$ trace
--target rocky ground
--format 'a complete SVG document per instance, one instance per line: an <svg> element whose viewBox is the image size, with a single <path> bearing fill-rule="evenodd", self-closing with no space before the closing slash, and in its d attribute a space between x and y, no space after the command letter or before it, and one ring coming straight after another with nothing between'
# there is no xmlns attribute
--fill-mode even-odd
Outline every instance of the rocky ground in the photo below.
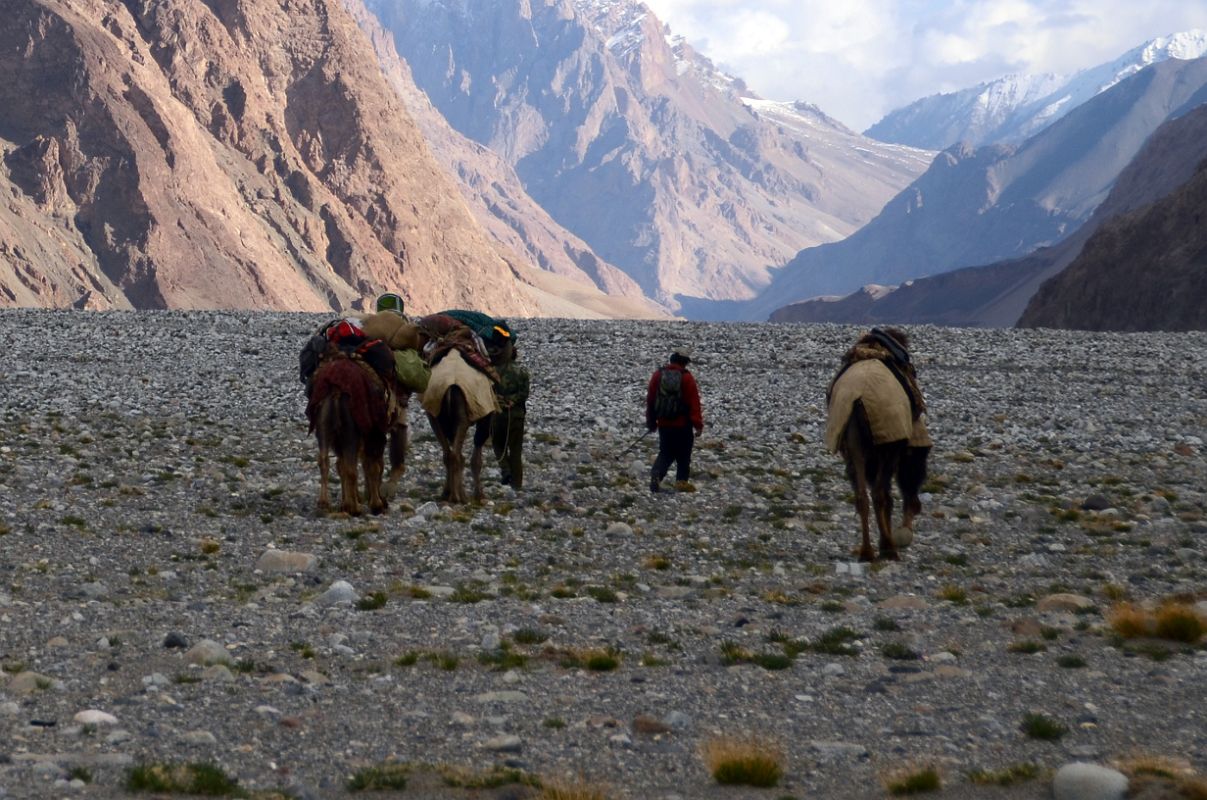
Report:
<svg viewBox="0 0 1207 800"><path fill-rule="evenodd" d="M1106 614L1118 600L1153 604L1175 596L1206 614L1207 582L1207 335L1121 335L916 328L911 333L936 445L916 540L898 564L852 565L857 527L840 461L821 447L824 390L853 327L516 321L532 380L524 492L517 495L489 471L484 506L435 505L442 478L436 444L414 402L410 469L387 515L357 518L316 515L317 471L296 376L296 352L319 318L302 314L0 312L6 354L0 380L0 798L127 797L131 770L141 765L213 763L243 791L309 798L347 797L352 776L395 761L412 765L406 797L538 797L522 782L489 789L455 788L440 773L483 785L509 768L532 783L573 776L616 798L882 798L885 777L934 765L944 780L940 797L1047 797L1058 766L1157 755L1207 771L1207 652L1201 644L1113 636ZM646 483L653 438L639 442L645 380L676 343L693 346L709 424L698 445L692 492L651 494ZM783 775L775 789L718 786L705 768L700 747L717 736L754 737L782 753ZM972 783L969 773L1036 766L1039 776L1002 789ZM1027 714L1043 714L1067 730L1051 740L1021 730Z"/></svg>

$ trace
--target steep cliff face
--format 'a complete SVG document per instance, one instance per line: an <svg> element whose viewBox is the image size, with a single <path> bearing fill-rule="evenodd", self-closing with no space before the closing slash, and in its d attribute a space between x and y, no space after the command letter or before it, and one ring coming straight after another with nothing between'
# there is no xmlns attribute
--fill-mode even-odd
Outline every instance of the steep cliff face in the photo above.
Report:
<svg viewBox="0 0 1207 800"><path fill-rule="evenodd" d="M561 226L527 194L513 168L495 153L454 130L413 80L408 65L398 56L391 36L360 0L343 0L348 9L372 43L385 76L420 129L430 149L447 173L456 177L456 184L479 223L497 240L532 265L570 281L590 285L614 299L614 311L616 316L667 316L667 311L650 302L633 279L595 254L588 244Z"/></svg>
<svg viewBox="0 0 1207 800"><path fill-rule="evenodd" d="M0 215L0 304L169 307L349 308L384 289L400 291L417 311L460 305L519 315L540 314L547 291L525 279L530 271L515 254L494 242L474 219L453 181L433 159L417 127L384 76L368 39L337 0L165 0L161 2L86 0L16 0L0 30L0 143L4 155L0 183L10 197Z"/></svg>
<svg viewBox="0 0 1207 800"><path fill-rule="evenodd" d="M927 173L889 203L877 218L846 240L803 251L779 272L762 295L746 307L750 318L763 319L790 300L801 301L817 296L849 293L868 283L895 285L953 270L1010 259L1024 259L1035 249L1055 245L1083 226L1150 135L1165 121L1207 99L1207 59L1157 63L1096 97L1018 147L998 145L975 149L959 145L941 153ZM1029 297L1028 293L1014 311L1007 325L1014 323Z"/></svg>
<svg viewBox="0 0 1207 800"><path fill-rule="evenodd" d="M855 230L926 166L930 153L871 142L803 106L761 103L682 43L669 39L663 26L643 4L626 0L510 0L469 4L454 0L369 0L369 5L390 28L420 87L457 130L497 153L515 169L528 193L560 224L577 234L603 259L624 269L650 296L673 305L687 298L721 300L751 297L768 279L768 267L780 264L802 247L837 239Z"/></svg>

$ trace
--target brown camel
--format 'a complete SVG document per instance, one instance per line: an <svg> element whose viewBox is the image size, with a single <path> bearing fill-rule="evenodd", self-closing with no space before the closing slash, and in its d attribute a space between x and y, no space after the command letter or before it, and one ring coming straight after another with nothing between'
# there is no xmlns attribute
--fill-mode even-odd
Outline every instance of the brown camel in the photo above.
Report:
<svg viewBox="0 0 1207 800"><path fill-rule="evenodd" d="M907 334L897 329L874 330L860 339L843 358L843 365L827 392L828 415L826 438L830 449L843 455L861 525L860 561L870 561L877 557L870 540L869 511L874 511L879 537L879 558L898 560L898 549L912 542L914 520L921 510L918 493L924 481L931 442L921 415L926 407L917 386L914 366L909 362ZM893 499L891 485L895 476L904 505L902 527L894 534L892 527Z"/></svg>
<svg viewBox="0 0 1207 800"><path fill-rule="evenodd" d="M351 515L359 515L361 511L358 490L358 462L362 466L365 480L365 497L371 513L380 514L386 510L387 503L381 492L387 434L391 428L390 398L383 380L366 364L349 355L337 353L324 361L315 374L307 410L310 428L318 440L320 477L319 510L325 511L330 508L329 485L330 452L335 451L342 495L341 510ZM393 465L399 476L405 467L405 426L402 435L395 438L391 456L401 454Z"/></svg>

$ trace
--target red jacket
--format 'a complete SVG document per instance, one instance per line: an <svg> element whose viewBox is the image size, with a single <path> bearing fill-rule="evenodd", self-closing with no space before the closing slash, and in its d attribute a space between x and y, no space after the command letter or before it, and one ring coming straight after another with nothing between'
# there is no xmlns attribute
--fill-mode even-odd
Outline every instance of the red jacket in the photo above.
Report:
<svg viewBox="0 0 1207 800"><path fill-rule="evenodd" d="M690 424L698 434L702 432L703 426L702 410L697 383L690 371L678 364L668 364L652 374L647 391L646 416L647 427L683 427ZM681 389L682 398L689 412L673 418L659 420L654 417L655 400L659 389L662 369L678 370L682 372Z"/></svg>

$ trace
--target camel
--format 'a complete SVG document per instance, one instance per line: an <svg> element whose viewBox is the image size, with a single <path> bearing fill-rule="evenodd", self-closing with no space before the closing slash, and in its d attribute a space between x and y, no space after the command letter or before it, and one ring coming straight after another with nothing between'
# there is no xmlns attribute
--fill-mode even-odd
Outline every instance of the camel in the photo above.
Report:
<svg viewBox="0 0 1207 800"><path fill-rule="evenodd" d="M387 502L381 490L387 435L394 429L391 445L392 470L391 481L396 482L405 468L406 427L404 417L391 408L393 401L382 378L368 364L349 354L338 353L327 357L315 373L307 409L310 430L315 433L319 445L320 491L318 503L321 512L330 508L329 483L330 452L335 451L341 488L341 511L356 516L361 513L358 485L358 461L364 473L365 499L372 514L382 514L387 508ZM397 419L404 419L399 435Z"/></svg>
<svg viewBox="0 0 1207 800"><path fill-rule="evenodd" d="M926 468L931 442L922 417L925 407L908 354L908 338L902 330L875 330L859 339L843 358L843 365L827 392L828 417L826 435L827 446L844 457L862 533L859 561L873 561L877 556L870 539L869 512L874 512L879 535L879 559L898 560L898 550L912 542L914 520L921 511L919 491L926 477ZM894 476L903 499L902 526L894 533L892 526L893 499L891 486Z"/></svg>
<svg viewBox="0 0 1207 800"><path fill-rule="evenodd" d="M441 499L453 503L467 503L464 481L464 446L470 427L474 428L472 453L470 461L474 502L482 503L483 497L481 474L484 444L489 440L491 416L497 409L492 380L487 375L471 366L464 360L459 350L453 348L432 368L431 378L422 400L434 433L442 448L446 475Z"/></svg>

